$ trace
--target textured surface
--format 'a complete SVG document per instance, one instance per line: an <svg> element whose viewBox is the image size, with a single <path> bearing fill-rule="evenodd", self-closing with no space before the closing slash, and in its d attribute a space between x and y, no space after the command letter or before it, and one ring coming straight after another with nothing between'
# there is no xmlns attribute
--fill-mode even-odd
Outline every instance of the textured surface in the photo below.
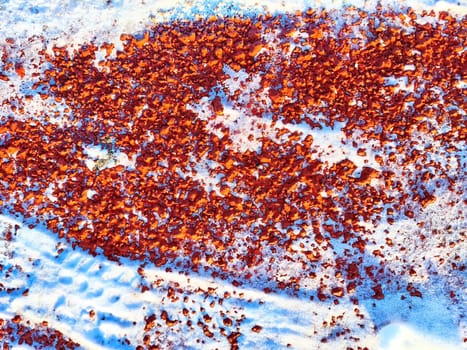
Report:
<svg viewBox="0 0 467 350"><path fill-rule="evenodd" d="M405 322L447 346L460 347L465 335L465 251L466 211L465 18L459 5L448 12L423 12L402 6L349 7L268 14L237 5L228 11L224 4L191 8L200 18L174 19L176 11L156 12L118 27L127 4L111 2L106 6L88 6L117 19L109 28L96 26L97 38L81 29L82 41L52 37L61 27L53 21L48 35L34 36L31 28L15 34L3 29L1 78L0 169L0 203L3 209L0 308L5 345L20 343L89 348L304 348L394 348L388 338L379 344L378 330L390 323ZM29 10L33 15L61 10L57 5ZM13 13L25 11L6 2L5 8ZM72 13L72 2L60 8ZM225 17L212 16L225 10ZM141 13L151 7L136 7Z"/></svg>

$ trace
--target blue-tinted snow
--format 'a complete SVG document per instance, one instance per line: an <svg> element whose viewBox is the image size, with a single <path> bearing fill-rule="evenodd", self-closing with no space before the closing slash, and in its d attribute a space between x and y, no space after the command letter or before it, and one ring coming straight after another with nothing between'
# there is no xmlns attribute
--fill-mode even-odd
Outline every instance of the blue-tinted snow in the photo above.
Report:
<svg viewBox="0 0 467 350"><path fill-rule="evenodd" d="M82 344L85 349L123 348L117 337L137 338L143 326L143 319L147 312L160 309L163 295L154 290L140 297L138 288L141 278L137 273L138 264L130 262L121 265L108 261L101 256L92 257L79 249L74 250L43 228L31 230L12 217L1 215L0 222L1 227L18 224L22 227L12 242L0 241L0 261L4 266L19 265L23 270L15 269L8 279L1 271L0 278L3 284L30 290L27 298L20 297L21 293L0 293L0 317L10 318L17 312L34 323L47 319L50 325ZM349 5L370 9L376 6L377 0L324 1L300 0L291 2L260 0L253 3L246 0L231 1L219 0L186 2L182 1L145 1L113 0L109 2L92 0L19 0L0 0L0 41L12 36L25 50L26 79L43 67L35 68L37 53L45 44L38 40L27 41L31 37L44 36L46 48L65 45L73 47L89 40L118 42L121 32L137 32L156 22L177 19L194 19L198 16L205 17L213 14L253 16L260 12L268 11L278 13L311 7L324 8L339 8ZM376 302L372 299L364 300L362 308L372 321L367 326L377 325L380 329L380 350L460 349L460 328L466 329L465 321L459 318L463 311L452 312L453 308L465 308L465 303L455 306L441 293L446 283L458 283L459 294L465 294L465 284L443 275L442 265L440 269L441 280L424 282L428 288L422 286L423 298L412 298L410 310L397 292L386 293L385 300ZM259 319L266 329L259 337L239 337L241 348L283 348L289 340L305 349L318 348L312 337L314 325L322 321L331 306L299 300L269 296L253 290L243 292L253 300L263 300L264 304L255 302L248 304L242 298L230 300L231 306L243 308L247 314L246 331ZM381 2L385 6L401 7L407 5L420 9L449 9L455 13L466 15L467 0L436 1L432 0L397 2L386 0ZM215 285L220 291L232 288L203 276L195 277L188 283L183 277L154 269L147 273L190 285L202 286ZM33 98L25 107L26 114L32 116L49 108L54 110L66 108L50 100L42 101L35 90ZM0 82L0 93L5 97L30 93L31 84L13 80L8 83ZM328 140L338 138L339 130L339 126L331 130L313 131L316 139ZM413 232L406 230L397 233L413 246L418 247L410 238ZM88 318L90 308L97 310L104 319L94 321ZM186 339L185 348L198 349L197 344ZM451 217L458 230L467 229L464 222L457 222ZM59 125L67 124L65 117L51 120ZM441 206L431 213L433 220L445 207ZM344 301L339 307L344 311L353 307ZM403 89L408 89L406 80L396 82ZM5 116L12 112L1 106L0 113ZM232 110L229 114L239 117L242 111ZM465 167L466 151L460 151ZM16 345L15 349L29 349L24 345ZM61 247L65 250L57 256L57 247ZM376 348L377 339L368 339ZM434 245L422 249L437 249ZM331 348L343 347L332 343ZM215 178L209 185L215 187ZM421 254L416 248L412 254ZM202 305L204 300L197 300Z"/></svg>

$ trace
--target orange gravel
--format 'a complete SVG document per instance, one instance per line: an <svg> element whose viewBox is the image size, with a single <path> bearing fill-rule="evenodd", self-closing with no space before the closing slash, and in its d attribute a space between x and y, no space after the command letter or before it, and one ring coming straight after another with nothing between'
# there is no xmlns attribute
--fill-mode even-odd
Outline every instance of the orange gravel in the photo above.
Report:
<svg viewBox="0 0 467 350"><path fill-rule="evenodd" d="M66 47L55 47L52 55L43 53L50 67L33 87L69 106L64 126L58 126L45 114L41 123L4 117L0 124L0 135L10 133L0 144L0 205L23 215L31 225L45 222L49 229L93 254L101 252L110 259L130 258L172 268L210 273L215 277L228 278L239 285L255 279L260 268L284 259L298 264L301 275L318 279L320 288L309 296L338 303L340 298L369 290L373 299L383 299L385 289L395 285L414 297L423 297L413 284L399 285L398 277L384 267L386 251L398 249L388 237L385 245L368 253L366 247L374 241L371 225L414 217L437 200L436 189L452 191L465 175L466 164L458 155L466 141L466 95L457 81L465 79L467 19L457 19L444 12L423 15L427 18L438 16L433 23L419 24L415 12L399 13L380 10L371 14L351 8L345 12L346 24L336 29L332 13L311 10L290 15L261 15L256 18L216 18L159 24L139 34L121 34L125 49L115 52L112 43L99 46L89 42L71 54ZM305 124L314 131L343 125L343 144L364 159L372 154L379 166L359 165L348 159L333 163L326 162L312 136L304 137L287 126ZM227 102L234 109L246 111L255 128L268 121L270 129L258 138L260 150L239 151L232 141L234 130L221 124ZM89 170L85 150L88 145L100 145L109 152L122 152L135 161L135 167L118 166ZM245 104L242 96L247 86L232 92L222 83L230 78L226 68L259 77L260 85ZM265 291L283 290L292 294L300 290L300 277L279 278L272 267L265 277ZM190 174L201 162L214 162L209 175L219 179L218 191L207 191L204 185ZM340 256L335 255L332 280L314 273L318 268L329 268L321 256L338 245L343 246ZM433 157L436 152L453 155L460 171L453 177L451 166ZM25 75L21 65L10 63L0 74L0 79L8 79L8 74ZM190 106L200 106L207 98L209 119L201 119ZM404 77L412 90L399 89L387 79ZM373 254L375 265L363 266L364 254ZM207 338L211 333L209 318L202 322ZM239 335L225 333L234 348ZM453 256L451 263L459 270L466 267ZM55 201L44 193L52 183ZM435 141L444 151L423 140L424 135ZM104 50L106 55L97 63L96 52ZM209 129L214 121L219 121L217 133ZM154 320L147 319L147 332L154 327ZM251 330L259 334L263 327L255 325ZM156 315L166 322L171 322L167 315ZM355 27L361 28L360 36L353 35ZM21 115L21 100L14 109ZM233 322L226 317L223 324L227 327ZM417 274L409 265L406 274Z"/></svg>

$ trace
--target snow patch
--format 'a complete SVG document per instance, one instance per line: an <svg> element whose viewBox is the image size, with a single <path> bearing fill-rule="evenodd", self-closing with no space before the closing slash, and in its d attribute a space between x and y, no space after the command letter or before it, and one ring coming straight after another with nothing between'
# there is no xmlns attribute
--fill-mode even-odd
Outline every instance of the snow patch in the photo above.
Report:
<svg viewBox="0 0 467 350"><path fill-rule="evenodd" d="M83 147L83 153L89 157L84 161L89 170L95 171L115 167L121 165L127 168L131 169L135 169L136 163L136 154L130 160L124 152L119 151L115 151L106 146L98 145L91 145Z"/></svg>
<svg viewBox="0 0 467 350"><path fill-rule="evenodd" d="M462 350L463 347L432 336L404 323L391 323L381 329L380 332L381 344L379 350L437 350L441 349Z"/></svg>

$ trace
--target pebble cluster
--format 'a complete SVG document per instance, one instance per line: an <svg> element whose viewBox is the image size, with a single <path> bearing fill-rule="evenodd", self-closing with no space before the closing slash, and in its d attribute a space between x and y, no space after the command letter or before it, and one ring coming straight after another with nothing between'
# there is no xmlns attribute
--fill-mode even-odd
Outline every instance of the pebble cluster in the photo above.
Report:
<svg viewBox="0 0 467 350"><path fill-rule="evenodd" d="M47 327L47 322L43 322L41 325L32 327L27 324L23 324L22 318L18 315L11 320L6 320L0 319L0 341L3 345L2 350L10 350L9 343L17 343L21 345L35 346L35 348L46 348L44 347L59 349L75 349L79 348L79 344L73 342L58 331L51 329Z"/></svg>
<svg viewBox="0 0 467 350"><path fill-rule="evenodd" d="M400 12L380 8L371 13L348 7L343 13L310 10L293 14L204 19L159 24L139 34L122 34L123 50L116 50L113 44L87 43L73 53L65 47L55 47L52 53L42 52L49 67L37 80L31 92L67 105L64 116L42 115L40 120L3 116L0 123L0 206L22 214L29 224L45 223L49 229L93 254L102 253L111 260L128 258L165 268L204 273L242 285L338 304L341 298L350 298L357 306L360 298L384 299L386 290L406 290L408 297L423 297L413 277L427 272L404 254L406 248L389 233L393 224L406 219L416 220L446 192L461 196L466 184L466 126L465 65L466 18L453 17L446 12L417 14L410 9ZM433 264L464 272L466 263L460 255L465 236L443 243L452 251ZM3 52L0 79L8 82L9 76L24 74L20 59ZM418 241L432 241L440 235L419 219ZM147 332L153 332L156 318L174 326L178 323L164 313L147 319ZM213 337L209 314L200 321L207 337ZM4 100L20 116L22 112L21 101ZM391 260L402 260L401 271L391 271ZM375 233L379 224L388 227L382 240ZM334 143L349 151L336 159ZM337 135L323 148L321 134ZM233 348L240 333L226 333ZM101 156L89 159L92 147L100 149ZM446 230L460 231L453 222ZM14 46L13 38L1 45ZM150 348L150 334L143 341ZM233 321L223 318L224 328ZM345 330L333 336L349 336ZM261 332L260 324L251 331ZM457 293L449 291L454 301Z"/></svg>

